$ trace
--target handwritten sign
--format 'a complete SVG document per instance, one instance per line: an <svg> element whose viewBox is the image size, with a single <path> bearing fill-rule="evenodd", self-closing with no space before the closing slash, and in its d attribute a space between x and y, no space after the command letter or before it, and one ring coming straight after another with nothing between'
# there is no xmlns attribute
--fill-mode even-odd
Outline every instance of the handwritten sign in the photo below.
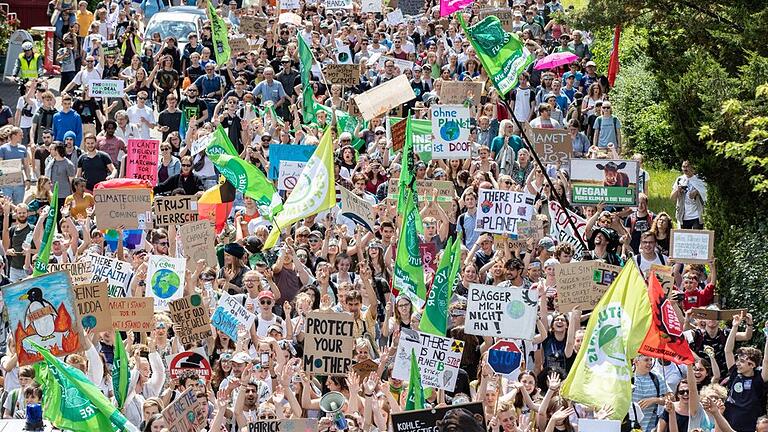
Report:
<svg viewBox="0 0 768 432"><path fill-rule="evenodd" d="M526 132L538 155L544 164L556 164L559 162L562 166L566 167L570 166L569 162L572 155L572 139L569 133L564 129L530 128L530 126Z"/></svg>
<svg viewBox="0 0 768 432"><path fill-rule="evenodd" d="M417 192L417 196L420 208L426 206L428 202L432 200L433 189L437 188L437 203L441 208L447 212L451 211L453 204L452 200L455 195L455 188L452 182L440 180L416 180L415 184ZM388 189L388 198L393 205L396 201L398 196L398 179L390 179Z"/></svg>
<svg viewBox="0 0 768 432"><path fill-rule="evenodd" d="M24 184L22 163L22 159L16 159L12 160L4 160L0 161L0 187L19 186Z"/></svg>
<svg viewBox="0 0 768 432"><path fill-rule="evenodd" d="M85 256L84 261L90 263L93 275L92 282L106 281L108 285L108 293L110 297L126 297L130 295L128 290L134 271L129 263L118 259L92 253Z"/></svg>
<svg viewBox="0 0 768 432"><path fill-rule="evenodd" d="M489 189L480 189L478 193L478 212L476 220L476 229L484 232L502 234L513 234L517 232L517 222L522 221L530 221L533 215L533 207L534 197L528 193Z"/></svg>
<svg viewBox="0 0 768 432"><path fill-rule="evenodd" d="M181 195L175 196L156 196L154 206L156 219L154 225L161 226L167 226L171 224L182 225L189 222L193 222L198 220L197 199L195 196Z"/></svg>
<svg viewBox="0 0 768 432"><path fill-rule="evenodd" d="M382 13L382 0L363 0L361 7L361 13Z"/></svg>
<svg viewBox="0 0 768 432"><path fill-rule="evenodd" d="M514 18L512 11L509 9L503 9L493 8L491 9L486 9L479 11L478 15L480 20L481 20L488 16L492 15L496 16L499 20L502 26L502 28L508 32L514 32L513 28Z"/></svg>
<svg viewBox="0 0 768 432"><path fill-rule="evenodd" d="M112 331L112 325L111 312L109 306L108 288L106 282L99 282L87 284L74 285L73 289L76 304L81 323L84 329L92 329L97 332L104 331Z"/></svg>
<svg viewBox="0 0 768 432"><path fill-rule="evenodd" d="M731 321L735 315L739 315L743 312L746 313L747 309L716 310L704 308L692 308L691 311L692 317L698 319L712 320L723 321Z"/></svg>
<svg viewBox="0 0 768 432"><path fill-rule="evenodd" d="M109 300L113 329L121 331L131 331L148 332L153 330L154 326L154 306L152 298L140 297L114 298L110 297Z"/></svg>
<svg viewBox="0 0 768 432"><path fill-rule="evenodd" d="M442 423L448 412L467 414L468 416L467 420L461 424L461 431L487 431L485 419L483 402L472 402L474 403L452 405L441 408L432 408L423 410L411 411L402 411L398 413L392 413L393 431L400 432L412 432L435 431L440 430L439 424Z"/></svg>
<svg viewBox="0 0 768 432"><path fill-rule="evenodd" d="M362 115L364 120L368 121L378 116L386 113L391 109L399 106L416 98L415 94L409 83L408 78L404 75L399 75L393 79L375 87L353 98L355 101Z"/></svg>
<svg viewBox="0 0 768 432"><path fill-rule="evenodd" d="M205 220L195 222L187 223L181 226L179 230L183 247L183 254L187 259L187 265L192 266L200 260L204 260L209 263L213 263L217 262L214 244L215 238L214 229L210 222Z"/></svg>
<svg viewBox="0 0 768 432"><path fill-rule="evenodd" d="M354 321L351 314L315 311L308 314L306 322L306 331L304 351L304 359L305 369L308 373L333 376L346 376L352 364L350 355L354 347Z"/></svg>
<svg viewBox="0 0 768 432"><path fill-rule="evenodd" d="M538 308L538 291L531 289L520 289L500 288L496 286L477 284L469 285L465 329L466 333L483 336L489 336L532 340L535 334Z"/></svg>
<svg viewBox="0 0 768 432"><path fill-rule="evenodd" d="M115 189L96 189L94 193L95 204L95 216L100 229L146 229L145 225L140 223L140 219L144 219L151 209L151 189L137 189L117 188Z"/></svg>
<svg viewBox="0 0 768 432"><path fill-rule="evenodd" d="M175 329L175 335L179 337L182 345L192 344L205 339L212 335L210 324L208 308L204 303L202 297L198 294L192 295L168 302L172 322L179 326Z"/></svg>
<svg viewBox="0 0 768 432"><path fill-rule="evenodd" d="M147 296L154 298L154 309L160 311L165 311L169 309L169 302L181 298L183 295L185 280L186 259L180 258L175 258L163 255L150 255L148 263L146 284Z"/></svg>
<svg viewBox="0 0 768 432"><path fill-rule="evenodd" d="M432 126L432 132L434 139L432 153L432 159L464 159L470 157L470 145L469 141L470 127L470 115L469 108L462 105L434 105L430 107Z"/></svg>
<svg viewBox="0 0 768 432"><path fill-rule="evenodd" d="M251 50L249 42L246 38L231 38L229 42L232 53L246 53Z"/></svg>
<svg viewBox="0 0 768 432"><path fill-rule="evenodd" d="M158 179L159 140L151 139L144 140L142 139L128 139L126 165L126 177L147 180L153 185L157 185Z"/></svg>
<svg viewBox="0 0 768 432"><path fill-rule="evenodd" d="M405 136L407 125L407 119L403 119L391 125L390 129L391 137L393 145L393 151L397 152L398 151L403 148L405 141Z"/></svg>
<svg viewBox="0 0 768 432"><path fill-rule="evenodd" d="M91 263L86 261L79 261L74 263L48 264L48 272L53 273L59 271L65 271L69 274L73 284L75 285L88 283L92 281L93 276Z"/></svg>
<svg viewBox="0 0 768 432"><path fill-rule="evenodd" d="M457 104L469 106L480 104L484 83L471 81L444 81L441 86L439 98L441 104Z"/></svg>
<svg viewBox="0 0 768 432"><path fill-rule="evenodd" d="M677 262L704 264L709 262L713 259L714 237L714 231L702 230L693 230L673 229L671 233L670 250L670 259Z"/></svg>
<svg viewBox="0 0 768 432"><path fill-rule="evenodd" d="M88 92L90 97L109 97L122 98L124 95L124 80L91 80L88 84Z"/></svg>
<svg viewBox="0 0 768 432"><path fill-rule="evenodd" d="M283 10L287 10L298 9L302 6L300 6L300 1L298 0L280 0L280 9Z"/></svg>
<svg viewBox="0 0 768 432"><path fill-rule="evenodd" d="M221 297L212 317L211 321L214 326L229 336L233 341L237 341L238 335L238 329L250 330L256 318L256 316L250 312L237 300L229 295L224 293Z"/></svg>
<svg viewBox="0 0 768 432"><path fill-rule="evenodd" d="M323 73L327 81L332 84L337 84L345 86L354 86L360 83L359 72L359 66L352 64L328 64L323 68Z"/></svg>
<svg viewBox="0 0 768 432"><path fill-rule="evenodd" d="M401 328L401 332L392 375L395 379L409 380L412 353L415 353L420 371L423 386L453 391L455 387L464 347L464 341L434 335Z"/></svg>
<svg viewBox="0 0 768 432"><path fill-rule="evenodd" d="M597 261L583 261L557 265L555 271L558 299L558 309L562 312L570 311L576 305L580 306L582 310L590 310L595 307L622 267L607 264Z"/></svg>
<svg viewBox="0 0 768 432"><path fill-rule="evenodd" d="M357 363L352 366L352 370L363 380L367 378L371 373L376 371L379 365L374 361L368 358L367 360Z"/></svg>
<svg viewBox="0 0 768 432"><path fill-rule="evenodd" d="M305 162L282 160L280 164L278 179L278 190L292 191L299 179L303 170L307 163Z"/></svg>
<svg viewBox="0 0 768 432"><path fill-rule="evenodd" d="M373 228L375 224L375 219L373 207L369 202L343 187L339 187L341 194L341 214L351 219L358 224L373 232Z"/></svg>
<svg viewBox="0 0 768 432"><path fill-rule="evenodd" d="M161 413L169 432L196 431L203 430L207 424L207 414L208 408L207 404L200 404L197 398L197 390L193 388L188 388L169 405Z"/></svg>
<svg viewBox="0 0 768 432"><path fill-rule="evenodd" d="M352 0L326 0L326 9L332 10L335 9L351 9L352 7Z"/></svg>
<svg viewBox="0 0 768 432"><path fill-rule="evenodd" d="M261 17L246 15L240 16L240 32L247 34L257 34L261 35L266 33L269 25L269 17Z"/></svg>
<svg viewBox="0 0 768 432"><path fill-rule="evenodd" d="M299 418L295 419L286 419L270 421L262 421L250 422L248 425L248 432L305 432L316 431L318 420L316 419L304 419Z"/></svg>

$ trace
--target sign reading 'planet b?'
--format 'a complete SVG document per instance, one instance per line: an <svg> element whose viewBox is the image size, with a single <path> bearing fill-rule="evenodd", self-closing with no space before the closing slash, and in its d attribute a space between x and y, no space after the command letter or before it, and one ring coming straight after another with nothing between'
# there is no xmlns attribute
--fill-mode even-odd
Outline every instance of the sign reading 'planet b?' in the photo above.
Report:
<svg viewBox="0 0 768 432"><path fill-rule="evenodd" d="M470 146L469 142L470 124L470 117L469 108L462 105L436 105L431 108L432 120L432 131L434 138L434 142L432 152L432 159L464 159L470 157Z"/></svg>
<svg viewBox="0 0 768 432"><path fill-rule="evenodd" d="M183 294L184 287L186 260L183 258L175 258L159 255L150 255L148 265L146 286L147 292L147 297L154 297L154 309L157 311L165 311L169 310L169 302L181 298Z"/></svg>
<svg viewBox="0 0 768 432"><path fill-rule="evenodd" d="M530 289L516 289L507 287L501 288L492 285L470 284L468 296L466 321L465 328L466 333L482 336L491 336L529 340L533 339L536 327L538 299L538 291Z"/></svg>

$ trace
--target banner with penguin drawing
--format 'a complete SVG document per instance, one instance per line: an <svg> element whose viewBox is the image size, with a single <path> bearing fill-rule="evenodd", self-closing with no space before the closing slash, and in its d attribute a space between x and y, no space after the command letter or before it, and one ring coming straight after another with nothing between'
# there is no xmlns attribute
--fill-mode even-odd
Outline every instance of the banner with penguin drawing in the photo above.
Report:
<svg viewBox="0 0 768 432"><path fill-rule="evenodd" d="M406 381L410 380L411 353L415 351L420 372L422 385L426 387L432 387L452 392L455 388L464 347L463 341L416 331L402 327L392 374L393 378Z"/></svg>
<svg viewBox="0 0 768 432"><path fill-rule="evenodd" d="M150 297L154 298L154 307L155 311L169 311L169 302L179 299L183 297L185 277L186 263L185 259L159 255L150 255L148 263L146 286L146 297Z"/></svg>
<svg viewBox="0 0 768 432"><path fill-rule="evenodd" d="M501 288L497 286L478 284L470 284L468 292L465 333L475 335L532 340L535 334L538 311L538 291L534 289L518 289L507 287Z"/></svg>
<svg viewBox="0 0 768 432"><path fill-rule="evenodd" d="M47 349L53 354L60 357L80 351L84 335L77 312L75 299L69 274L65 272L54 272L3 287L2 291L14 340L18 361L20 366L36 363L44 358L30 345L31 340Z"/></svg>

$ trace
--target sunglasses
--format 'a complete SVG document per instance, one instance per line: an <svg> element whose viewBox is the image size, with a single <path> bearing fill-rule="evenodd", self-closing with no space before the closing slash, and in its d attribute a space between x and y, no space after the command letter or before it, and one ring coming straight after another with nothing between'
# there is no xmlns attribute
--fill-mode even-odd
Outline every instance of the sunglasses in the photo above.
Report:
<svg viewBox="0 0 768 432"><path fill-rule="evenodd" d="M181 164L182 167L192 167L192 165L190 164Z"/></svg>
<svg viewBox="0 0 768 432"><path fill-rule="evenodd" d="M145 97L139 97L136 99L141 100L147 100L147 98Z"/></svg>
<svg viewBox="0 0 768 432"><path fill-rule="evenodd" d="M678 393L680 395L687 395L689 394L689 390L678 390L677 394Z"/></svg>
<svg viewBox="0 0 768 432"><path fill-rule="evenodd" d="M161 246L169 246L169 242L167 241L164 241L160 242L154 243Z"/></svg>
<svg viewBox="0 0 768 432"><path fill-rule="evenodd" d="M270 300L260 300L260 304L263 305L272 305L273 302Z"/></svg>

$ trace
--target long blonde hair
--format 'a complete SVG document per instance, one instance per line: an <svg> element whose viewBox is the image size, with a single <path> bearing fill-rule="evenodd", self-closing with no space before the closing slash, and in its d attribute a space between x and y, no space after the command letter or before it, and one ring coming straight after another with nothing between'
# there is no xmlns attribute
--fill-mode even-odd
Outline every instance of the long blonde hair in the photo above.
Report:
<svg viewBox="0 0 768 432"><path fill-rule="evenodd" d="M52 183L49 177L43 175L43 176L38 177L35 194L35 198L39 200L43 199L50 203L52 196L52 192L49 190L47 191L43 189L44 183Z"/></svg>

